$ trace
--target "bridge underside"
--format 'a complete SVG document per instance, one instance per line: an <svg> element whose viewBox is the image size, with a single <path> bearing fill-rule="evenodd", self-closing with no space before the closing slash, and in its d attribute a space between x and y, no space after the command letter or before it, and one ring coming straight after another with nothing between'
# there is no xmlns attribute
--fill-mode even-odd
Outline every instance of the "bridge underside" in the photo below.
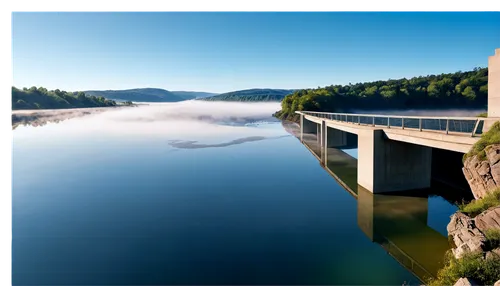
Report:
<svg viewBox="0 0 500 286"><path fill-rule="evenodd" d="M380 193L430 188L431 182L433 161L432 156L436 143L428 144L424 139L415 143L413 139L408 139L409 135L403 135L395 131L389 135L382 129L333 122L301 114L301 140L303 140L303 134L312 133L317 135L318 144L325 153L327 148L349 148L358 147L358 157L357 180L359 185L373 193ZM439 145L444 150L458 151L470 148L470 144L453 143L456 148L445 149L451 145ZM432 138L426 141L437 141ZM393 137L394 133L401 137Z"/></svg>

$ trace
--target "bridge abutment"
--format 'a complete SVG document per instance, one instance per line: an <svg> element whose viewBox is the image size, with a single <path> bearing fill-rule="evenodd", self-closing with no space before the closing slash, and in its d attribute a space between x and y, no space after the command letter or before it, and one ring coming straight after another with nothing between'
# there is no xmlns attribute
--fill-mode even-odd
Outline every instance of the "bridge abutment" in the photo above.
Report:
<svg viewBox="0 0 500 286"><path fill-rule="evenodd" d="M378 193L428 188L431 182L432 148L413 144L390 140L385 138L383 130L361 129L358 132L358 184L373 193Z"/></svg>

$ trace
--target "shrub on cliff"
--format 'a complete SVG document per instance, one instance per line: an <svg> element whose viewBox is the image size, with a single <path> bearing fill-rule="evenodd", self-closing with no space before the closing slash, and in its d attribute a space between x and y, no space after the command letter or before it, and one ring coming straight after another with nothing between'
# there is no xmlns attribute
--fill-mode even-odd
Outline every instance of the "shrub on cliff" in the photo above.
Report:
<svg viewBox="0 0 500 286"><path fill-rule="evenodd" d="M461 259L456 259L450 252L446 256L445 267L438 271L437 278L430 281L427 285L431 286L450 285L454 285L457 280L463 277L474 279L482 285L493 285L496 281L500 279L500 256L492 256L487 259L483 258L483 253L473 253L464 255Z"/></svg>
<svg viewBox="0 0 500 286"><path fill-rule="evenodd" d="M469 152L464 155L463 159L464 161L468 158L477 155L482 160L486 160L486 155L485 150L489 145L496 144L500 143L500 122L495 122L486 133L482 134L481 138L475 143Z"/></svg>
<svg viewBox="0 0 500 286"><path fill-rule="evenodd" d="M478 215L491 207L500 205L500 189L497 189L484 197L480 199L474 200L467 204L463 204L459 205L459 210L464 213L470 216L470 217L474 217Z"/></svg>

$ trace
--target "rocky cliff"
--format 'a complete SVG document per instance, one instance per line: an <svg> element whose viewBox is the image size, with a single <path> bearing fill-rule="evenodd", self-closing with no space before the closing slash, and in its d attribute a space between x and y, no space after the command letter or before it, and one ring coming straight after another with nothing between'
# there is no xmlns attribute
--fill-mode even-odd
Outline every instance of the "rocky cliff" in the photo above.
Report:
<svg viewBox="0 0 500 286"><path fill-rule="evenodd" d="M463 172L469 184L474 197L477 199L483 198L488 193L500 187L500 143L487 146L484 150L485 152L467 158L464 162Z"/></svg>

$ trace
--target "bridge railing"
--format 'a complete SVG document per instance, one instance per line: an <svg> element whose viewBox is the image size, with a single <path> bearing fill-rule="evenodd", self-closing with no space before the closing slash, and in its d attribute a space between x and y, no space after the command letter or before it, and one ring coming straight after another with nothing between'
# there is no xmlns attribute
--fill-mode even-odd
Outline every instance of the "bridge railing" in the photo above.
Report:
<svg viewBox="0 0 500 286"><path fill-rule="evenodd" d="M378 127L408 129L422 131L436 131L448 134L466 134L473 137L483 134L483 128L486 118L478 117L436 117L414 116L385 115L363 114L341 113L312 112L310 111L299 111L302 113L308 115L331 120L361 125Z"/></svg>

